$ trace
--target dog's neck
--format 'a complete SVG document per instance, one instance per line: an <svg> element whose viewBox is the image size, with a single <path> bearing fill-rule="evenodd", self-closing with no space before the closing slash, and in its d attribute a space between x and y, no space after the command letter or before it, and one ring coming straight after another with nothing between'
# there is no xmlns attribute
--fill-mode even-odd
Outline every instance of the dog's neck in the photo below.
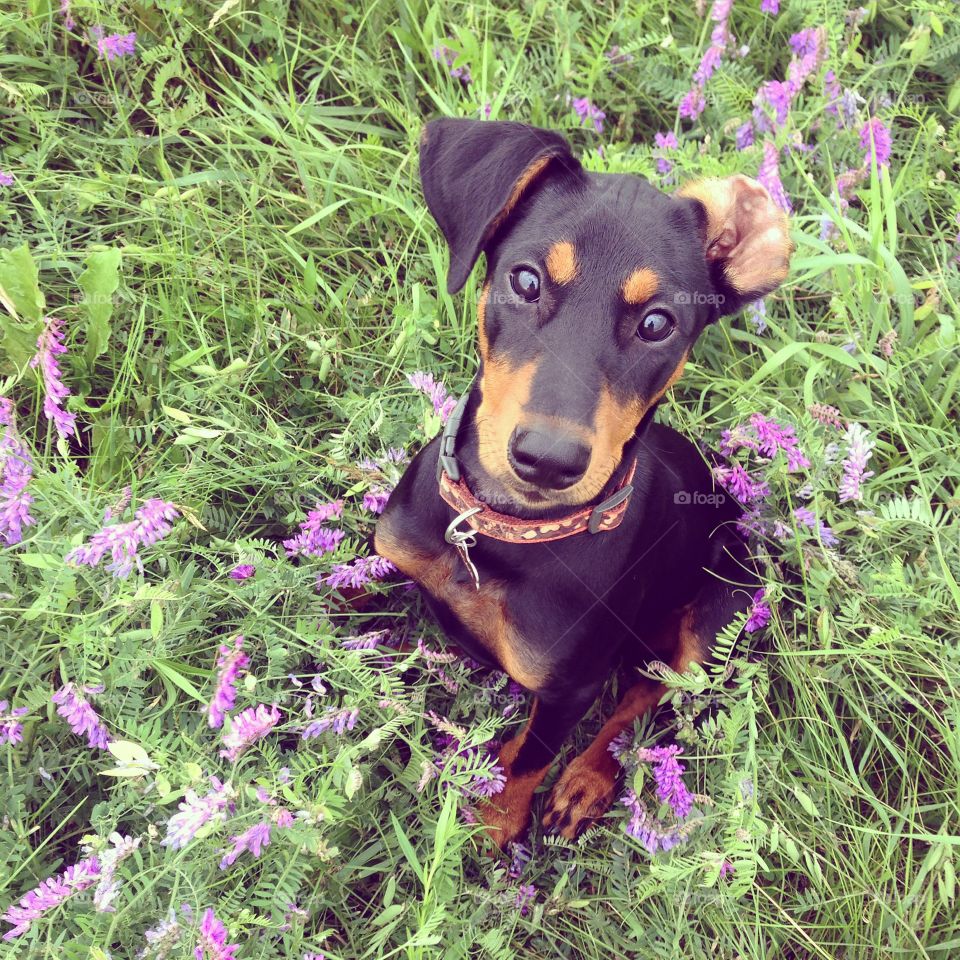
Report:
<svg viewBox="0 0 960 960"><path fill-rule="evenodd" d="M474 497L487 504L497 512L525 520L549 520L561 518L579 507L601 502L624 476L632 463L632 455L650 417L645 416L636 434L626 445L620 463L599 494L589 503L575 505L546 503L541 507L520 500L515 493L487 471L482 464L479 454L480 441L475 419L482 397L478 380L471 387L457 438L455 453L462 473L462 477Z"/></svg>

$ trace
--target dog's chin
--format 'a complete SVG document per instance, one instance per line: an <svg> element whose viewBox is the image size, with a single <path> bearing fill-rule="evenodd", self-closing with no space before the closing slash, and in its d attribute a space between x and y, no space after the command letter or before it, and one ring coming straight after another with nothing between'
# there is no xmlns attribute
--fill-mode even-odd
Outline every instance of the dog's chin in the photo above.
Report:
<svg viewBox="0 0 960 960"><path fill-rule="evenodd" d="M502 489L501 494L502 504L494 507L506 515L516 511L552 511L562 509L573 509L588 504L594 497L578 483L567 489L556 489L541 487L525 482L512 473L508 475L499 477L498 482ZM601 484L600 489L606 484Z"/></svg>

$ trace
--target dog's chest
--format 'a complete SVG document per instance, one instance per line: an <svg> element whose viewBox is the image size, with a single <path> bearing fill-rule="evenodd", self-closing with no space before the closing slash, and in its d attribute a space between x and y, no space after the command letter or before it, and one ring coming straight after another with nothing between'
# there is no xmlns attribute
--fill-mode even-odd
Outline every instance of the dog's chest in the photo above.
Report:
<svg viewBox="0 0 960 960"><path fill-rule="evenodd" d="M378 524L375 540L376 551L391 561L397 568L417 582L434 600L450 612L469 639L483 648L489 658L497 662L510 677L528 689L535 690L542 686L549 674L550 663L537 649L538 645L523 636L510 616L506 585L501 581L481 576L478 589L454 548L446 546L429 550L402 542L395 537L388 517L384 516ZM464 637L455 636L450 639L464 641Z"/></svg>

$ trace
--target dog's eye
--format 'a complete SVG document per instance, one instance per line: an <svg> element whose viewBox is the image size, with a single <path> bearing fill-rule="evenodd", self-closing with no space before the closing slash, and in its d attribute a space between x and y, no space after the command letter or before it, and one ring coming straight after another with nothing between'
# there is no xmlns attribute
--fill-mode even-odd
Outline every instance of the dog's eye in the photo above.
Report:
<svg viewBox="0 0 960 960"><path fill-rule="evenodd" d="M650 342L656 342L665 339L672 331L675 325L674 320L666 314L658 311L652 311L645 316L638 327L637 335L643 340Z"/></svg>
<svg viewBox="0 0 960 960"><path fill-rule="evenodd" d="M539 299L540 291L540 279L537 273L526 266L513 270L510 276L510 281L513 291L526 302L534 302Z"/></svg>

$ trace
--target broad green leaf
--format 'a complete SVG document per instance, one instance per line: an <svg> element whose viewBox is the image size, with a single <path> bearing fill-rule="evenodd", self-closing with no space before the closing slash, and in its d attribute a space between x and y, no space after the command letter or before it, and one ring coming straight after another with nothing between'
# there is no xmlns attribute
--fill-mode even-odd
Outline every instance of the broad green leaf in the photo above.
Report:
<svg viewBox="0 0 960 960"><path fill-rule="evenodd" d="M26 364L35 352L37 338L41 330L45 301L39 287L38 270L25 244L13 250L0 250L0 359L9 358L18 367Z"/></svg>
<svg viewBox="0 0 960 960"><path fill-rule="evenodd" d="M112 248L107 250L93 252L85 259L85 269L78 278L78 284L84 293L83 303L86 309L88 319L86 356L90 362L105 351L109 340L111 329L110 323L113 312L113 295L119 287L120 280L119 273L121 254L119 249Z"/></svg>

